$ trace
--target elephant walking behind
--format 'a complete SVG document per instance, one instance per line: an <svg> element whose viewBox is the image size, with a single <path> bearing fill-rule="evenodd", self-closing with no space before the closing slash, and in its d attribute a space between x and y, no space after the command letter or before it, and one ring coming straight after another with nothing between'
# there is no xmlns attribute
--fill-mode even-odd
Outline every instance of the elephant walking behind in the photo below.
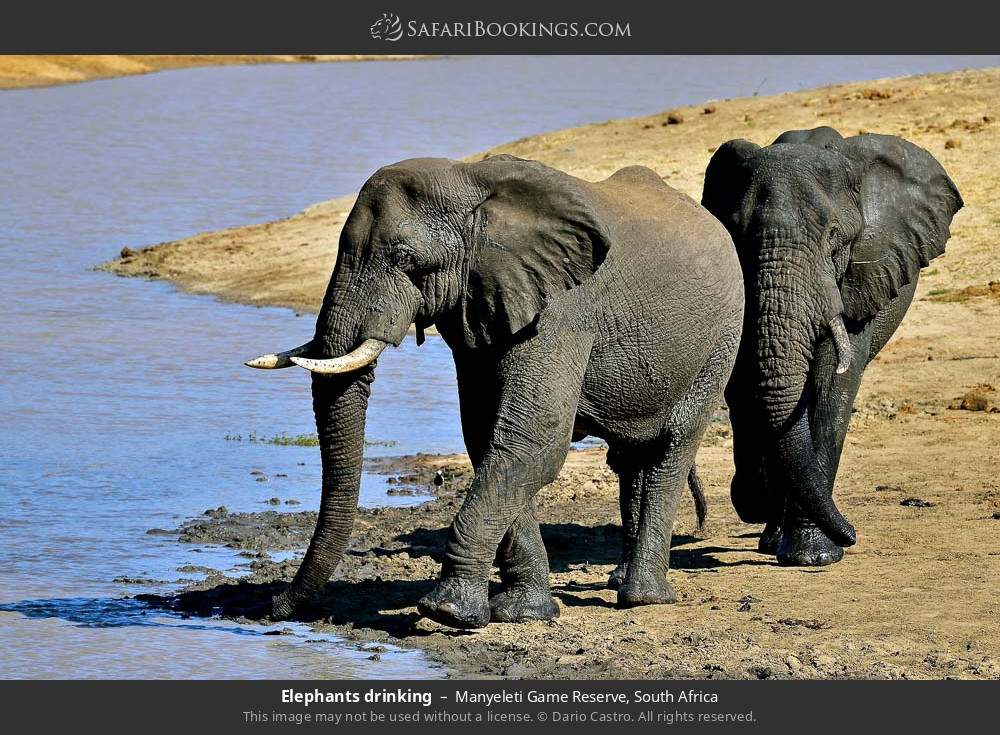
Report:
<svg viewBox="0 0 1000 735"><path fill-rule="evenodd" d="M914 295L920 269L944 251L952 218L963 205L959 192L940 164L926 151L898 137L873 134L844 138L830 127L787 132L765 148L744 140L731 140L718 149L708 166L702 203L726 225L736 245L744 272L747 298L742 344L726 395L734 431L735 475L730 489L735 509L745 522L766 524L760 543L762 552L776 553L780 564L811 566L836 562L856 539L855 530L833 503L832 493L854 401L866 367L898 328Z"/></svg>
<svg viewBox="0 0 1000 735"><path fill-rule="evenodd" d="M557 477L572 441L592 434L607 441L609 465L620 476L625 544L616 582L622 606L675 601L667 576L673 519L701 437L732 370L740 340L744 300L740 265L727 230L697 203L666 185L651 169L628 167L595 184L530 161L499 155L476 163L417 158L380 169L365 184L343 230L336 264L310 343L247 363L255 367L301 366L312 372L314 405L323 462L323 491L317 528L293 583L273 601L275 616L287 617L325 583L338 564L351 531L359 487L366 406L377 357L387 345L398 345L415 323L418 342L432 323L454 353L463 433L475 473L464 502L451 527L438 585L417 605L424 616L453 627L480 627L490 622L553 618L559 611L549 589L547 557L533 509L534 494ZM487 583L495 560L500 568L501 590L490 599Z"/></svg>

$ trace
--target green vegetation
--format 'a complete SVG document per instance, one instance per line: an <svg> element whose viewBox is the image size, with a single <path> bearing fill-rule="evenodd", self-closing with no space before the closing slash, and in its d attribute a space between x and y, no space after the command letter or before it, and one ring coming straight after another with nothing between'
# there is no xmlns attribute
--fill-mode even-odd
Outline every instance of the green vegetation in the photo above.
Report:
<svg viewBox="0 0 1000 735"><path fill-rule="evenodd" d="M945 288L940 288L938 289L934 289L928 292L928 296L931 297L940 296L949 293L951 289Z"/></svg>
<svg viewBox="0 0 1000 735"><path fill-rule="evenodd" d="M319 445L318 435L312 434L289 435L285 433L272 436L260 435L254 432L250 432L245 436L241 434L228 434L223 438L227 441L245 442L253 444L268 444L282 446L313 447ZM366 440L366 446L376 446L391 447L396 446L397 442L390 440Z"/></svg>

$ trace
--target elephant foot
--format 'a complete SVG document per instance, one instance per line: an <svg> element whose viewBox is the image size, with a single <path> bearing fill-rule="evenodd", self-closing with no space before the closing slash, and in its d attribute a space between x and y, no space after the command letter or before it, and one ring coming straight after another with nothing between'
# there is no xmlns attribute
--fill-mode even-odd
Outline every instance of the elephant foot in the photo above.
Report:
<svg viewBox="0 0 1000 735"><path fill-rule="evenodd" d="M559 606L547 588L543 590L521 586L515 586L497 593L489 601L492 622L511 623L518 623L542 620L549 620L559 617L560 613Z"/></svg>
<svg viewBox="0 0 1000 735"><path fill-rule="evenodd" d="M627 565L622 561L610 574L607 583L607 588L616 590L622 587L625 582L627 574Z"/></svg>
<svg viewBox="0 0 1000 735"><path fill-rule="evenodd" d="M640 580L628 579L618 588L617 603L618 608L629 608L646 605L665 604L675 603L677 598L674 591L664 575L660 580L647 579Z"/></svg>
<svg viewBox="0 0 1000 735"><path fill-rule="evenodd" d="M768 522L762 532L758 544L758 552L764 554L773 555L777 554L778 549L782 536L781 526L780 523Z"/></svg>
<svg viewBox="0 0 1000 735"><path fill-rule="evenodd" d="M488 598L487 581L467 581L456 578L448 578L440 581L434 590L420 600L417 606L420 613L425 617L446 626L463 629L482 628L490 622L491 614Z"/></svg>
<svg viewBox="0 0 1000 735"><path fill-rule="evenodd" d="M830 539L820 530L815 526L810 524L795 527L782 533L777 550L777 562L783 566L824 566L838 562L843 558L844 550Z"/></svg>

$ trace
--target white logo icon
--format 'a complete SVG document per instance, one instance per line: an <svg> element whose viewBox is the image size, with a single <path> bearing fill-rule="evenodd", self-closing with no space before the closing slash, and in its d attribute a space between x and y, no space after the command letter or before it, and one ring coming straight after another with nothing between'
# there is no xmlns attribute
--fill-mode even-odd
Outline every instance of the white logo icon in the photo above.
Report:
<svg viewBox="0 0 1000 735"><path fill-rule="evenodd" d="M403 34L402 24L398 15L391 13L384 13L380 19L370 26L370 34L373 39L393 42L399 40Z"/></svg>

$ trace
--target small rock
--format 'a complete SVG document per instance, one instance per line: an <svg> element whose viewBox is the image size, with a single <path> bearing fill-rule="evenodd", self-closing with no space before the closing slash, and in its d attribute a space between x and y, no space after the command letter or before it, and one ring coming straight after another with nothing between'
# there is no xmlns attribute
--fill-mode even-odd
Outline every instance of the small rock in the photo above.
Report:
<svg viewBox="0 0 1000 735"><path fill-rule="evenodd" d="M225 517L228 513L228 509L224 506L219 506L218 508L212 509L208 509L204 511L203 515L213 518L218 518Z"/></svg>
<svg viewBox="0 0 1000 735"><path fill-rule="evenodd" d="M803 664L795 655L790 655L785 659L785 663L793 674L798 673L803 668Z"/></svg>
<svg viewBox="0 0 1000 735"><path fill-rule="evenodd" d="M947 139L944 144L945 149L951 149L960 148L962 144L960 140L954 139Z"/></svg>
<svg viewBox="0 0 1000 735"><path fill-rule="evenodd" d="M148 578L121 576L114 578L112 581L119 584L136 585L151 585L162 584L162 581Z"/></svg>
<svg viewBox="0 0 1000 735"><path fill-rule="evenodd" d="M1000 413L1000 406L997 399L997 392L994 385L983 383L973 387L962 396L950 404L949 408L953 410L979 411L991 413Z"/></svg>
<svg viewBox="0 0 1000 735"><path fill-rule="evenodd" d="M120 253L120 257L123 259L131 258L135 255L135 251L130 248L126 246L121 249Z"/></svg>
<svg viewBox="0 0 1000 735"><path fill-rule="evenodd" d="M992 519L996 520L1000 520L1000 511L997 511L992 514Z"/></svg>
<svg viewBox="0 0 1000 735"><path fill-rule="evenodd" d="M257 477L256 478L256 482L261 483L268 482L268 478L265 476L259 476Z"/></svg>
<svg viewBox="0 0 1000 735"><path fill-rule="evenodd" d="M300 501L293 499L289 499L285 501L286 506L287 505L301 505Z"/></svg>
<svg viewBox="0 0 1000 735"><path fill-rule="evenodd" d="M281 500L277 497L273 497L263 502L272 505L279 505L281 504Z"/></svg>
<svg viewBox="0 0 1000 735"><path fill-rule="evenodd" d="M710 104L705 106L703 110L703 114L709 115L710 114L714 114L717 110L717 106L714 104Z"/></svg>
<svg viewBox="0 0 1000 735"><path fill-rule="evenodd" d="M834 658L828 655L821 654L813 657L813 664L816 668L825 669L832 669L837 664Z"/></svg>
<svg viewBox="0 0 1000 735"><path fill-rule="evenodd" d="M933 507L934 503L915 497L911 497L905 499L900 502L900 505L906 507L911 507L924 508Z"/></svg>
<svg viewBox="0 0 1000 735"><path fill-rule="evenodd" d="M672 112L667 114L666 121L662 124L667 125L676 125L684 123L684 118L682 114L678 112Z"/></svg>

